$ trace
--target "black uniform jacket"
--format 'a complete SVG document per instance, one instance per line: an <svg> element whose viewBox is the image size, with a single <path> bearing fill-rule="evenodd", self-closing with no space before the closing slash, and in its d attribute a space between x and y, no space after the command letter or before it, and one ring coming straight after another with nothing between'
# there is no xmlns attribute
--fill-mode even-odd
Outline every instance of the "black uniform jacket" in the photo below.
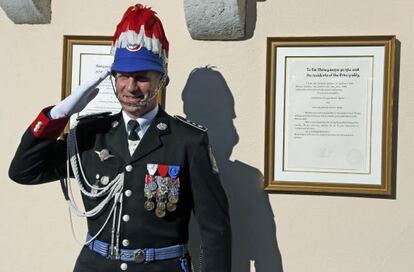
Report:
<svg viewBox="0 0 414 272"><path fill-rule="evenodd" d="M100 116L81 120L77 127L77 140L82 163L86 175L91 183L98 184L101 177L106 176L112 180L118 173L125 172L124 192L129 190L133 193L127 198L124 194L122 215L129 215L129 222L121 221L121 241L128 240L128 246L120 246L127 249L156 248L188 243L188 226L191 209L195 213L200 229L203 255L202 272L231 272L231 234L228 210L228 203L217 172L213 170L214 166L209 150L208 136L206 132L169 115L160 108L133 155L129 155L126 131L121 113L110 116ZM19 183L28 185L44 183L61 179L66 176L66 138L56 140L57 136L62 130L65 122L56 124L57 120L48 120L45 116L46 108L25 132L9 169L9 177ZM167 211L165 218L158 218L153 211L147 211L144 207L144 187L148 164L179 165L180 193L177 208L174 212ZM121 261L107 259L84 246L75 266L75 271L90 272L121 271ZM142 272L181 272L179 258L142 264L128 263L127 271ZM100 214L87 220L89 233L93 235L100 229L110 210L110 205ZM112 218L97 239L110 243L112 222ZM83 197L84 207L88 210L97 204L99 200ZM113 156L102 161L97 154L105 148Z"/></svg>

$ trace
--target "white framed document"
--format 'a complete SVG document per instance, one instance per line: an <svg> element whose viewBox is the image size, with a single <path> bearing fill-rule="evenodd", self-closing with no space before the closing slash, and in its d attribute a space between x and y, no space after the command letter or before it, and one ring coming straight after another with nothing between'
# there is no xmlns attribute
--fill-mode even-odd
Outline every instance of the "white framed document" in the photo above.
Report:
<svg viewBox="0 0 414 272"><path fill-rule="evenodd" d="M95 75L106 69L110 69L114 58L111 52L112 41L110 36L75 36L64 35L62 81L62 99L70 95L72 91L76 91L76 87L84 83ZM70 123L71 128L77 123L76 119L80 116L105 112L117 113L121 110L121 106L115 95L114 79L109 76L98 85L99 91L96 97L80 112L71 116ZM157 98L162 107L164 106L165 90L162 90Z"/></svg>
<svg viewBox="0 0 414 272"><path fill-rule="evenodd" d="M63 63L62 88L62 100L66 97L79 86L84 83L95 75L106 69L110 69L114 58L111 54L111 37L103 36L64 36ZM97 96L80 112L71 116L70 123L70 128L76 124L76 119L80 116L104 112L109 112L116 113L120 111L121 107L116 97L109 76L97 87L100 89Z"/></svg>
<svg viewBox="0 0 414 272"><path fill-rule="evenodd" d="M391 195L392 173L392 125L395 54L395 36L370 36L368 37L338 37L268 38L267 51L266 141L265 160L265 189L269 191L288 192L309 192L322 193Z"/></svg>

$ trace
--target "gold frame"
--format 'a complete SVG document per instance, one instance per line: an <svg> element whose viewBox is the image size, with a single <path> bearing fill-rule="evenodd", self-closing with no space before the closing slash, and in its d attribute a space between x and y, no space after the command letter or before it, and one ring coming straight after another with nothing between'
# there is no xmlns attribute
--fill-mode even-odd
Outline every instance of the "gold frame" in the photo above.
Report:
<svg viewBox="0 0 414 272"><path fill-rule="evenodd" d="M73 51L73 45L89 45L94 46L98 45L109 46L112 44L112 37L108 36L88 36L68 35L64 35L63 40L63 51L62 74L62 90L61 95L62 99L70 95L72 87L71 84L71 80L74 67L72 63ZM164 109L165 103L165 87L159 95L157 99Z"/></svg>
<svg viewBox="0 0 414 272"><path fill-rule="evenodd" d="M334 194L347 195L351 194L373 196L373 195L384 196L390 196L393 192L393 159L392 155L393 141L393 115L394 83L396 52L396 36L342 36L340 37L268 37L267 42L266 83L266 104L265 159L265 190L269 192L300 193ZM384 57L384 74L383 91L382 120L381 185L369 185L341 183L332 183L290 181L274 180L275 146L275 113L276 77L284 77L276 72L276 49L279 47L330 47L383 46L385 54Z"/></svg>

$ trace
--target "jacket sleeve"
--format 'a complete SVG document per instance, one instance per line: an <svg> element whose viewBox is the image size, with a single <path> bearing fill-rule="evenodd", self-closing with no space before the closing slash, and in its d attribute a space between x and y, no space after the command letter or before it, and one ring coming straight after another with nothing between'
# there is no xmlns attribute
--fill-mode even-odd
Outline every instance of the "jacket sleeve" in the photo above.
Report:
<svg viewBox="0 0 414 272"><path fill-rule="evenodd" d="M17 183L30 185L35 184L39 184L60 179L66 175L66 145L65 140L56 140L62 132L68 121L68 118L56 119L50 119L46 114L52 107L48 107L41 111L39 115L25 132L18 147L9 169L9 177Z"/></svg>
<svg viewBox="0 0 414 272"><path fill-rule="evenodd" d="M200 141L193 154L190 164L190 170L191 187L193 196L194 212L199 225L202 247L202 272L231 272L231 232L228 201L221 183L220 179L210 148L207 134L203 131Z"/></svg>

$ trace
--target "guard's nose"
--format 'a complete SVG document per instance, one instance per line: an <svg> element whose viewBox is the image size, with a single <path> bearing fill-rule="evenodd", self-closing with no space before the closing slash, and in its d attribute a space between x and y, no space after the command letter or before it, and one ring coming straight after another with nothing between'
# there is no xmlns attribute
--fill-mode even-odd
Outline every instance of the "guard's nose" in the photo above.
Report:
<svg viewBox="0 0 414 272"><path fill-rule="evenodd" d="M132 93L137 91L138 89L135 78L131 76L131 77L128 78L127 86L127 90Z"/></svg>

